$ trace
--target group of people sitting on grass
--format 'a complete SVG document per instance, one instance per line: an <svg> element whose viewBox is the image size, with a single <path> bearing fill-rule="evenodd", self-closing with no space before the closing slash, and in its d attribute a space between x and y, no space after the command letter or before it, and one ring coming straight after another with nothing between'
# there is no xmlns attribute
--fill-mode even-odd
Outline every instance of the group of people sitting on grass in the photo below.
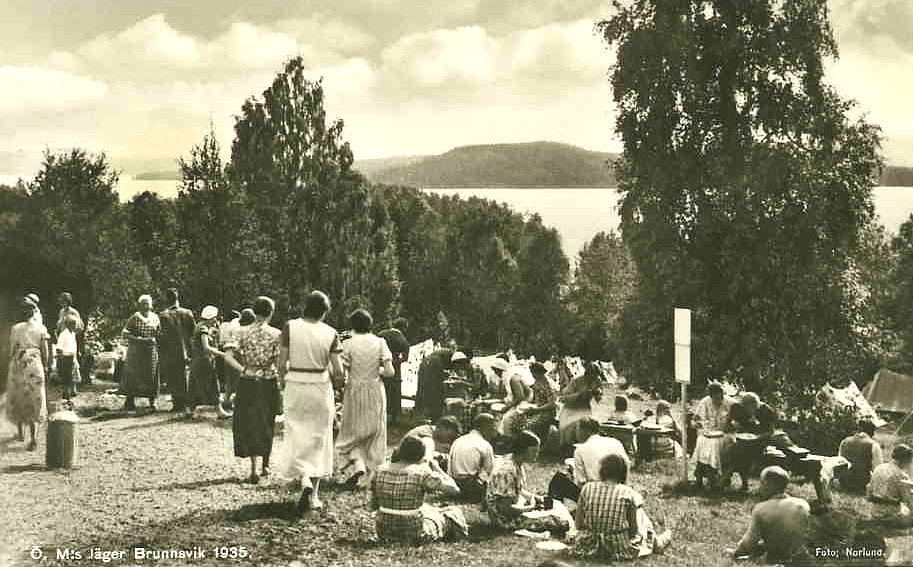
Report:
<svg viewBox="0 0 913 567"><path fill-rule="evenodd" d="M468 523L461 509L455 506L435 506L425 502L426 494L441 493L465 503L476 503L486 512L493 530L563 533L578 556L611 560L636 558L664 548L672 538L668 531L657 534L653 523L643 509L644 499L636 490L626 484L631 460L618 440L599 435L599 423L591 418L582 419L577 429L579 443L569 470L556 473L546 494L536 494L529 489L527 482L527 465L537 461L542 442L539 436L529 430L522 430L501 444L504 453L496 456L493 442L500 437L497 419L490 413L476 415L469 433L460 434L460 424L453 416L444 416L434 425L419 426L407 432L394 454L392 462L379 466L370 483L370 507L377 511L376 528L378 537L385 540L427 542L468 533Z"/></svg>

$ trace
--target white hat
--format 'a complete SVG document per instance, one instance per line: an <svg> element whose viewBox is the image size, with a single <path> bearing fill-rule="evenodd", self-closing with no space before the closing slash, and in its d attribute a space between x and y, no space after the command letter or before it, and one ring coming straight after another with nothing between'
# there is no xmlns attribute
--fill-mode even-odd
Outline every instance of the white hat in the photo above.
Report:
<svg viewBox="0 0 913 567"><path fill-rule="evenodd" d="M208 320L213 319L217 317L219 312L217 307L210 305L206 305L203 309L201 313L201 318L204 320Z"/></svg>
<svg viewBox="0 0 913 567"><path fill-rule="evenodd" d="M462 360L468 360L468 358L463 352L459 351L455 351L452 356L451 358L451 362L454 362Z"/></svg>
<svg viewBox="0 0 913 567"><path fill-rule="evenodd" d="M26 298L36 305L36 307L39 303L39 298L36 294L32 293L26 294Z"/></svg>
<svg viewBox="0 0 913 567"><path fill-rule="evenodd" d="M499 370L503 372L507 370L509 366L508 362L500 358L496 358L491 362L490 367L494 370Z"/></svg>

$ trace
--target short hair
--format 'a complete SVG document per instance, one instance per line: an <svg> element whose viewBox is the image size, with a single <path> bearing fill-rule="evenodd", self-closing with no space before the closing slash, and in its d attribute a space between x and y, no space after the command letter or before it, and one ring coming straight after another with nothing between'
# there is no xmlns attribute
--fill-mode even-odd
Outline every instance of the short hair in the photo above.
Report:
<svg viewBox="0 0 913 567"><path fill-rule="evenodd" d="M593 434L600 432L600 424L595 418L591 417L586 417L581 419L577 423L577 428L579 432L587 432Z"/></svg>
<svg viewBox="0 0 913 567"><path fill-rule="evenodd" d="M38 309L30 300L24 299L21 303L19 312L20 318L20 322L24 322L30 320Z"/></svg>
<svg viewBox="0 0 913 567"><path fill-rule="evenodd" d="M357 309L349 315L349 322L353 330L358 333L369 333L373 325L373 319L370 313L364 309Z"/></svg>
<svg viewBox="0 0 913 567"><path fill-rule="evenodd" d="M444 430L449 431L453 431L458 433L462 433L462 427L458 419L454 416L448 415L440 418L436 424L436 429Z"/></svg>
<svg viewBox="0 0 913 567"><path fill-rule="evenodd" d="M245 308L241 310L239 325L245 326L249 325L254 322L255 318L254 311L250 308Z"/></svg>
<svg viewBox="0 0 913 567"><path fill-rule="evenodd" d="M760 405L760 399L758 395L753 392L746 392L741 396L740 401L744 407L749 403L753 409L757 410Z"/></svg>
<svg viewBox="0 0 913 567"><path fill-rule="evenodd" d="M545 366L538 362L533 362L529 367L531 373L536 374L546 374L547 370Z"/></svg>
<svg viewBox="0 0 913 567"><path fill-rule="evenodd" d="M173 303L179 300L179 293L177 289L172 287L166 290L165 295L166 301L169 303Z"/></svg>
<svg viewBox="0 0 913 567"><path fill-rule="evenodd" d="M907 444L897 444L892 451L892 459L902 465L906 465L913 461L913 450Z"/></svg>
<svg viewBox="0 0 913 567"><path fill-rule="evenodd" d="M397 329L401 329L407 327L408 323L406 319L401 317L398 317L392 321L392 327Z"/></svg>
<svg viewBox="0 0 913 567"><path fill-rule="evenodd" d="M789 473L781 467L777 466L767 466L761 473L760 477L762 482L767 484L778 492L784 491L787 487L789 483L790 477Z"/></svg>
<svg viewBox="0 0 913 567"><path fill-rule="evenodd" d="M261 317L267 317L271 316L274 310L275 303L271 298L264 296L259 296L253 301L252 310L255 315Z"/></svg>
<svg viewBox="0 0 913 567"><path fill-rule="evenodd" d="M873 437L876 431L876 427L874 423L870 420L865 419L860 421L858 425L858 430L867 434Z"/></svg>
<svg viewBox="0 0 913 567"><path fill-rule="evenodd" d="M138 304L147 301L151 303L152 303L152 298L151 296L147 294L143 294L138 297L137 302Z"/></svg>
<svg viewBox="0 0 913 567"><path fill-rule="evenodd" d="M65 328L72 331L75 331L77 324L77 319L72 316L65 316L62 322Z"/></svg>
<svg viewBox="0 0 913 567"><path fill-rule="evenodd" d="M322 291L316 290L307 294L304 303L304 308L302 312L302 316L314 319L320 319L326 315L331 309L331 305L329 297Z"/></svg>
<svg viewBox="0 0 913 567"><path fill-rule="evenodd" d="M473 420L472 425L474 430L480 431L483 429L493 427L496 425L497 421L493 415L489 413L479 413Z"/></svg>
<svg viewBox="0 0 913 567"><path fill-rule="evenodd" d="M520 453L534 447L538 447L542 444L540 438L534 433L528 430L523 430L516 434L511 441L511 447L512 453Z"/></svg>
<svg viewBox="0 0 913 567"><path fill-rule="evenodd" d="M73 303L72 293L65 291L60 293L59 298L61 300L65 301L68 305Z"/></svg>
<svg viewBox="0 0 913 567"><path fill-rule="evenodd" d="M627 397L623 395L619 395L615 397L614 407L616 411L627 411L629 406L629 402Z"/></svg>
<svg viewBox="0 0 913 567"><path fill-rule="evenodd" d="M626 459L619 455L614 453L605 456L600 462L599 473L601 480L611 480L622 484L627 482L628 470L628 463Z"/></svg>
<svg viewBox="0 0 913 567"><path fill-rule="evenodd" d="M413 463L418 463L425 457L426 451L425 444L419 438L411 436L406 436L401 441L397 451L398 460L402 462Z"/></svg>
<svg viewBox="0 0 913 567"><path fill-rule="evenodd" d="M718 394L722 395L724 392L721 384L717 382L710 382L707 386L707 391L708 395Z"/></svg>

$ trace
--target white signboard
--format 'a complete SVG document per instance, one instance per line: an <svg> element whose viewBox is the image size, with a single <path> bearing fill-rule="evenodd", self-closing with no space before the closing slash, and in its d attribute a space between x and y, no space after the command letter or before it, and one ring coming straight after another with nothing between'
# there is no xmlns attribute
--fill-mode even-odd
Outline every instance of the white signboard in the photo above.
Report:
<svg viewBox="0 0 913 567"><path fill-rule="evenodd" d="M691 311L687 309L681 309L675 308L674 313L674 346L675 378L677 382L688 384L691 380L691 369L690 365L691 349Z"/></svg>

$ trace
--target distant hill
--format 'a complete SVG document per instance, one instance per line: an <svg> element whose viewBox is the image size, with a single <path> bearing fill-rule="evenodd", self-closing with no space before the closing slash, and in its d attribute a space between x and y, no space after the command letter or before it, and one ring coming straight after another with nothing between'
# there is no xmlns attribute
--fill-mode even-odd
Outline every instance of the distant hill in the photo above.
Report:
<svg viewBox="0 0 913 567"><path fill-rule="evenodd" d="M403 185L427 188L482 188L486 187L547 188L615 187L616 183L614 172L609 165L619 155L588 150L572 145L553 142L534 142L530 143L461 146L439 155L403 157L356 161L354 166L373 182L394 185ZM913 167L886 166L880 182L881 186L913 187Z"/></svg>
<svg viewBox="0 0 913 567"><path fill-rule="evenodd" d="M535 142L531 143L478 145L457 147L441 155L418 156L407 162L361 170L371 181L386 184L436 188L451 187L610 187L615 185L615 178L608 162L618 156L612 154L590 151L571 145L553 142ZM355 162L356 170L363 162Z"/></svg>

